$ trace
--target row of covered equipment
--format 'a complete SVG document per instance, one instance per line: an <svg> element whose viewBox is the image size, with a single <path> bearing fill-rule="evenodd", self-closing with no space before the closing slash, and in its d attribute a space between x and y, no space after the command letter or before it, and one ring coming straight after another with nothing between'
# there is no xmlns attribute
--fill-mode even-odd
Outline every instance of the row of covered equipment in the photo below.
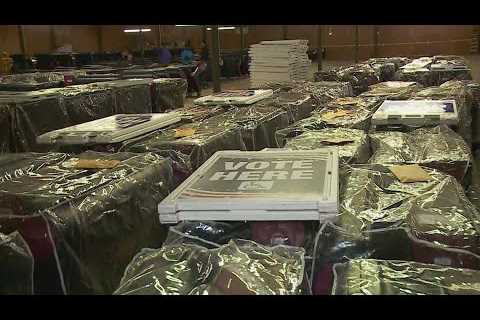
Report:
<svg viewBox="0 0 480 320"><path fill-rule="evenodd" d="M472 128L471 115L478 106L472 81L454 80L428 87L416 81L389 81L383 66L394 64L394 75L406 58L385 58L373 68L377 80L369 82L366 89L358 93L359 79L369 78L370 69L362 73L360 66L352 76L311 82L300 82L239 91L229 91L197 99L194 105L163 113L124 112L90 122L63 125L35 135L40 152L5 153L0 159L0 254L10 254L11 260L0 267L13 270L0 293L197 294L476 294L480 283L478 243L479 225L477 169L472 154Z"/></svg>

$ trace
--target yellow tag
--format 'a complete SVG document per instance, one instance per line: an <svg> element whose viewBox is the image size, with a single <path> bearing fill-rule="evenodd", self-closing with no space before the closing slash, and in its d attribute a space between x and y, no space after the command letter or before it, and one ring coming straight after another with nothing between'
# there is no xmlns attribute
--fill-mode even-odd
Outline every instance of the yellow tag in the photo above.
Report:
<svg viewBox="0 0 480 320"><path fill-rule="evenodd" d="M118 160L114 160L92 159L80 159L74 164L74 168L81 169L110 169L116 167L121 162Z"/></svg>
<svg viewBox="0 0 480 320"><path fill-rule="evenodd" d="M358 98L352 97L343 97L345 98L340 98L336 99L334 103L340 105L345 105L356 104L360 102L362 102L362 100Z"/></svg>
<svg viewBox="0 0 480 320"><path fill-rule="evenodd" d="M177 128L176 130L175 128L175 133L174 137L176 138L180 138L187 137L194 135L194 134L196 130L193 128Z"/></svg>
<svg viewBox="0 0 480 320"><path fill-rule="evenodd" d="M329 120L347 115L352 113L351 111L347 110L339 110L337 111L330 111L324 114L323 115L322 117L328 120Z"/></svg>
<svg viewBox="0 0 480 320"><path fill-rule="evenodd" d="M418 182L426 182L432 180L431 176L421 167L415 164L416 165L399 165L390 167L390 171L403 183Z"/></svg>

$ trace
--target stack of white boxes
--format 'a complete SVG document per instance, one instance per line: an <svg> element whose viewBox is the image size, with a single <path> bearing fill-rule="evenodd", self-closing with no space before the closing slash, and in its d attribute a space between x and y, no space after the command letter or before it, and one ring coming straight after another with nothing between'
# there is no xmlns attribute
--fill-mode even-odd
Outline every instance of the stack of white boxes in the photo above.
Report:
<svg viewBox="0 0 480 320"><path fill-rule="evenodd" d="M251 46L249 52L251 60L250 65L250 84L252 88L258 88L268 84L285 84L296 81L308 80L310 66L311 62L308 58L307 52L308 48L308 40L283 40L281 41L265 41Z"/></svg>

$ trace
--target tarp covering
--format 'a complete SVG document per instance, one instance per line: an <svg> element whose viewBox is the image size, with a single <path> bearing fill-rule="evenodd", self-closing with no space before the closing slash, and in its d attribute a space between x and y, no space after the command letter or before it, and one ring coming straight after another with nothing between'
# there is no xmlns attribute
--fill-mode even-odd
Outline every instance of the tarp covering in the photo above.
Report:
<svg viewBox="0 0 480 320"><path fill-rule="evenodd" d="M118 285L126 265L142 247L160 247L167 231L159 223L157 205L172 189L172 169L169 161L152 153L139 154L125 153L108 154L87 152L74 157L60 153L38 154L12 154L0 158L0 192L1 232L19 231L32 250L35 260L35 293L94 293L111 294Z"/></svg>
<svg viewBox="0 0 480 320"><path fill-rule="evenodd" d="M159 249L144 249L135 257L126 270L116 294L139 295L165 295L169 294L194 295L297 295L302 293L302 285L304 277L304 251L299 248L282 246L266 247L247 240L232 240L228 244L209 249L197 244L183 243L175 243L167 244Z"/></svg>
<svg viewBox="0 0 480 320"><path fill-rule="evenodd" d="M428 264L415 263L395 260L391 261L368 259L355 259L343 264L338 264L334 266L335 276L334 286L332 292L333 295L476 295L480 294L480 271L445 267Z"/></svg>

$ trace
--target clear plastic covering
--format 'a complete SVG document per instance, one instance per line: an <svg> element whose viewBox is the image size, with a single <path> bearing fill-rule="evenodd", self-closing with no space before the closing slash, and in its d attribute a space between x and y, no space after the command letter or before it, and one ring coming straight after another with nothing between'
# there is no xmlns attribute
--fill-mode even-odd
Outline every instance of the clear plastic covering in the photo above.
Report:
<svg viewBox="0 0 480 320"><path fill-rule="evenodd" d="M32 250L35 259L35 293L96 293L105 294L112 293L117 286L127 264L142 247L160 247L166 235L166 229L158 221L157 205L172 189L172 169L169 160L152 153L139 154L125 153L108 154L87 152L74 157L60 153L38 154L13 154L0 157L0 226L9 232L19 231Z"/></svg>
<svg viewBox="0 0 480 320"><path fill-rule="evenodd" d="M334 266L335 279L335 284L332 290L332 295L476 295L480 294L480 271L464 269L444 267L435 265L416 263L395 260L391 261L368 259L356 259L342 264L338 264Z"/></svg>
<svg viewBox="0 0 480 320"><path fill-rule="evenodd" d="M0 96L0 105L2 105L4 122L9 128L1 129L10 133L10 150L2 150L5 152L18 152L39 151L43 150L42 146L36 144L36 136L51 131L67 126L71 123L70 117L64 104L61 103L59 94L47 92L43 93L38 92L34 93L13 93L10 95L5 94ZM50 90L59 90L57 89L47 89ZM7 146L7 143L2 144ZM6 139L6 137L0 139Z"/></svg>
<svg viewBox="0 0 480 320"><path fill-rule="evenodd" d="M406 183L401 183L390 170L390 166L374 165L350 165L342 168L340 176L340 214L337 224L328 223L324 225L318 235L314 268L313 289L314 293L323 294L329 293L333 282L332 267L335 263L345 262L351 259L364 258L412 261L474 269L480 268L480 257L478 253L478 241L480 233L480 216L473 204L469 202L461 186L454 177L426 167L422 167L431 177L431 181Z"/></svg>
<svg viewBox="0 0 480 320"><path fill-rule="evenodd" d="M60 128L62 128L87 122L106 117L116 113L115 110L115 101L111 90L107 88L99 87L94 84L90 85L77 85L55 90L49 90L52 92L59 94L60 103L60 107L65 109L69 117L68 119L69 123L68 124L64 122ZM50 91L45 91L43 92L47 93Z"/></svg>
<svg viewBox="0 0 480 320"><path fill-rule="evenodd" d="M224 106L195 105L189 105L191 106L186 106L182 108L176 109L175 108L175 112L180 115L183 123L199 122L228 111L229 108Z"/></svg>
<svg viewBox="0 0 480 320"><path fill-rule="evenodd" d="M138 80L124 80L113 82L108 82L48 89L31 92L1 92L0 97L0 124L4 124L1 129L0 145L0 152L29 152L33 151L40 152L47 151L46 147L36 144L36 137L47 132L110 116L119 113L151 113L152 102L149 81Z"/></svg>
<svg viewBox="0 0 480 320"><path fill-rule="evenodd" d="M367 91L359 95L362 97L375 97L380 99L391 100L407 100L411 98L414 94L420 90L420 86L414 82L392 81L386 81L388 82L383 82L370 86L368 91Z"/></svg>
<svg viewBox="0 0 480 320"><path fill-rule="evenodd" d="M368 137L363 130L343 128L324 128L326 129L308 131L301 133L297 136L291 138L287 138L283 148L295 150L311 150L326 147L337 146L339 154L339 159L341 163L366 163L370 157L370 149Z"/></svg>
<svg viewBox="0 0 480 320"><path fill-rule="evenodd" d="M28 295L33 294L33 265L34 267L33 257L28 246L18 231L9 235L7 235L0 233L0 295L8 295L12 294L17 295Z"/></svg>
<svg viewBox="0 0 480 320"><path fill-rule="evenodd" d="M386 64L393 63L395 67L395 70L397 70L401 67L411 62L411 59L410 59L406 57L384 57L380 58L371 58L366 61L366 63L373 65L380 64Z"/></svg>
<svg viewBox="0 0 480 320"><path fill-rule="evenodd" d="M472 113L473 97L471 91L470 92L462 81L451 80L437 87L426 88L416 93L413 97L413 99L419 99L440 100L453 99L456 101L458 112L458 129L457 131L470 146L472 142Z"/></svg>
<svg viewBox="0 0 480 320"><path fill-rule="evenodd" d="M397 69L395 63L389 62L370 62L369 65L376 71L379 76L379 80L383 82L393 80L395 73Z"/></svg>
<svg viewBox="0 0 480 320"><path fill-rule="evenodd" d="M230 117L224 117L220 115L208 119L204 121L185 124L181 126L158 130L140 137L126 141L120 149L121 151L136 152L163 152L166 150L172 150L187 156L189 160L189 167L195 170L217 151L222 150L245 150L245 145L242 139L242 128L233 121L227 122Z"/></svg>
<svg viewBox="0 0 480 320"><path fill-rule="evenodd" d="M476 144L480 143L480 83L473 81L462 81L466 86L467 89L470 93L472 97L472 107L471 111L472 117L472 144Z"/></svg>
<svg viewBox="0 0 480 320"><path fill-rule="evenodd" d="M393 80L398 81L412 82L416 82L424 87L428 87L432 86L437 85L436 76L427 68L421 68L413 69L407 68L405 69L401 69L396 72Z"/></svg>
<svg viewBox="0 0 480 320"><path fill-rule="evenodd" d="M38 73L29 73L9 75L4 76L0 78L0 91L31 91L49 88L64 87L64 75L59 72L40 72Z"/></svg>
<svg viewBox="0 0 480 320"><path fill-rule="evenodd" d="M11 119L8 104L4 104L3 102L0 102L0 154L9 152L13 150L13 144L12 137L13 133L11 131Z"/></svg>
<svg viewBox="0 0 480 320"><path fill-rule="evenodd" d="M277 92L284 92L297 93L309 95L313 98L317 107L320 107L337 98L352 96L353 94L353 90L351 84L348 82L326 81L310 82L312 81L295 81L289 84L265 86L261 88L268 88L273 89Z"/></svg>
<svg viewBox="0 0 480 320"><path fill-rule="evenodd" d="M152 94L153 112L160 112L173 109L182 108L184 105L187 92L187 88L188 84L186 79L180 78L171 78L167 79L154 79L152 82Z"/></svg>
<svg viewBox="0 0 480 320"><path fill-rule="evenodd" d="M133 260L126 269L120 285L114 294L133 295L231 295L295 295L302 294L302 285L304 281L304 249L284 246L267 247L245 240L232 240L226 244L212 249L196 244L179 242L166 244L161 249L143 249Z"/></svg>
<svg viewBox="0 0 480 320"><path fill-rule="evenodd" d="M441 125L433 128L420 128L408 133L399 132L393 131L370 134L370 138L372 153L369 163L378 163L382 164L393 163L398 163L411 164L416 163L442 171L456 177L459 181L463 181L472 160L472 156L469 147L459 135L445 125Z"/></svg>
<svg viewBox="0 0 480 320"><path fill-rule="evenodd" d="M100 87L101 88L110 88L112 91L114 102L113 102L115 114L129 114L152 113L152 101L151 84L149 80L139 79L132 79L130 80L120 80L87 85L85 86L88 88Z"/></svg>
<svg viewBox="0 0 480 320"><path fill-rule="evenodd" d="M199 243L205 246L214 245L223 245L234 239L245 239L253 241L259 244L268 246L285 245L299 247L305 249L307 264L305 269L310 269L311 258L313 254L315 239L319 226L318 222L310 221L263 221L237 222L215 221L184 221L171 228L166 240L166 243L182 241L182 242Z"/></svg>
<svg viewBox="0 0 480 320"><path fill-rule="evenodd" d="M320 71L314 74L315 81L332 81L349 82L352 86L354 95L357 95L363 92L367 91L369 86L376 83L381 82L380 75L378 71L373 68L368 64L364 63L345 67L340 67L327 71Z"/></svg>
<svg viewBox="0 0 480 320"><path fill-rule="evenodd" d="M370 127L370 121L373 114L378 108L381 103L380 99L368 97L347 97L337 99L331 102L323 108L315 110L312 115L311 119L315 121L319 121L327 127L343 127L363 130L368 131Z"/></svg>

